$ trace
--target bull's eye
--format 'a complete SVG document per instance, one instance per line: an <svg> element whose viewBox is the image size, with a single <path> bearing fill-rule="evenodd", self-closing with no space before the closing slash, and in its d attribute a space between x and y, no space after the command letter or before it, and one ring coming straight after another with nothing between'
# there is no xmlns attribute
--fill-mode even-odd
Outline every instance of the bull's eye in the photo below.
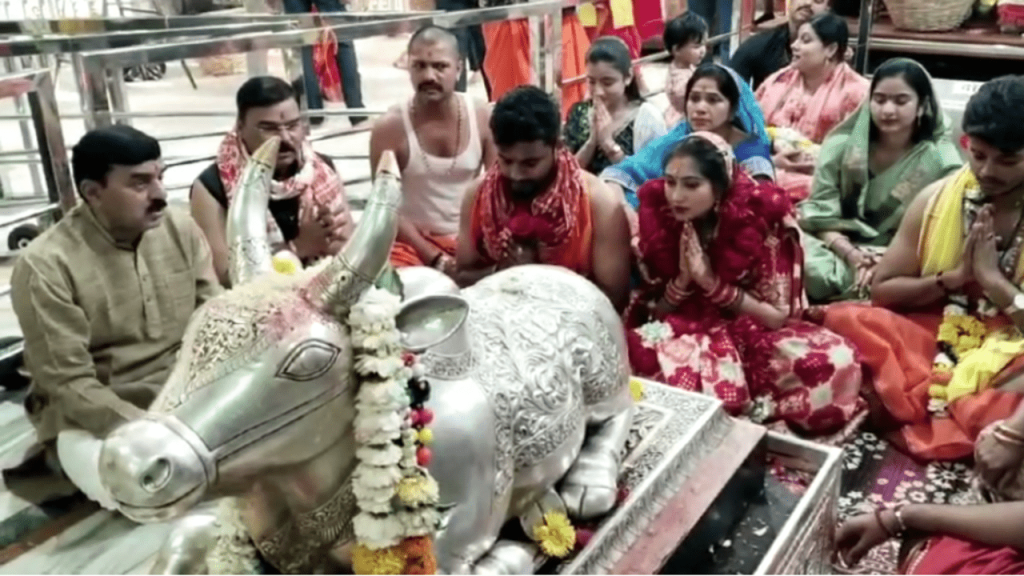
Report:
<svg viewBox="0 0 1024 576"><path fill-rule="evenodd" d="M328 342L320 340L309 340L299 345L292 350L282 363L277 375L279 377L297 381L308 381L313 380L323 375L332 368L340 353L340 348Z"/></svg>

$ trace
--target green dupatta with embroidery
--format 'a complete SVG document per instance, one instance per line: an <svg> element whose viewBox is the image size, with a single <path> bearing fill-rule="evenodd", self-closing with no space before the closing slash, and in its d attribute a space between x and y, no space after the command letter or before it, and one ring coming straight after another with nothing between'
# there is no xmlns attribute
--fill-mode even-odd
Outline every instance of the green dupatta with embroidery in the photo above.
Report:
<svg viewBox="0 0 1024 576"><path fill-rule="evenodd" d="M881 252L888 246L896 232L906 209L917 194L928 185L950 174L963 164L963 159L951 138L950 122L940 109L936 111L937 125L931 136L918 143L899 160L881 174L869 175L869 155L871 119L869 99L849 118L834 129L824 142L820 151L809 198L798 205L799 225L807 234L803 238L805 257L805 285L808 296L815 302L863 298L868 295L853 289L855 273L844 260L829 249L815 234L830 231L842 232L863 250Z"/></svg>
<svg viewBox="0 0 1024 576"><path fill-rule="evenodd" d="M952 140L949 119L938 109L936 128L931 137L921 141L893 165L880 174L869 177L869 152L871 119L869 99L849 118L834 129L824 142L819 155L810 196L798 206L801 229L811 233L838 231L847 234L855 244L883 247L888 245L897 230L905 209L919 192L929 184L944 177L962 165L964 161Z"/></svg>

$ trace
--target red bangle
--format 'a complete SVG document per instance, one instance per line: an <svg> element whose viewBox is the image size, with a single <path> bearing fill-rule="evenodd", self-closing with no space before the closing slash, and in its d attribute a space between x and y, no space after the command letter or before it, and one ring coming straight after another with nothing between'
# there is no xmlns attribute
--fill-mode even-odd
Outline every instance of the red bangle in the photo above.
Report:
<svg viewBox="0 0 1024 576"><path fill-rule="evenodd" d="M679 286L678 278L673 278L666 286L664 297L672 305L677 306L689 296L693 293L691 291L684 289Z"/></svg>
<svg viewBox="0 0 1024 576"><path fill-rule="evenodd" d="M716 279L714 287L707 294L708 299L713 303L721 307L734 302L738 297L739 289Z"/></svg>

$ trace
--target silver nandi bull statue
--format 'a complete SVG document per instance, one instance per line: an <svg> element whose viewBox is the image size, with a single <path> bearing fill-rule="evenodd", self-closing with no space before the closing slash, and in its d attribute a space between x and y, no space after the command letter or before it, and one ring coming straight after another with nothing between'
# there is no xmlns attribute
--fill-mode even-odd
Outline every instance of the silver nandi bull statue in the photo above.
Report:
<svg viewBox="0 0 1024 576"><path fill-rule="evenodd" d="M205 502L232 496L243 528L264 560L282 572L323 573L349 568L357 509L351 478L356 465L355 404L357 393L348 312L385 268L396 235L400 185L394 156L387 152L378 167L372 195L357 230L340 254L321 266L290 276L274 272L265 226L270 180L278 145L275 138L254 154L245 171L228 222L233 288L196 311L186 332L180 356L166 386L145 417L122 425L105 439L100 452L99 479L125 515L141 523L179 519L153 570L166 573L208 572L219 518ZM611 302L591 282L559 268L528 265L500 272L461 293L447 277L424 267L401 273L406 296L395 319L405 347L417 353L433 390L427 406L434 411L431 471L439 487L439 503L450 505L436 535L435 549L439 570L446 573L531 573L535 568L537 545L498 539L506 521L518 518L528 525L547 510L562 510L574 519L590 519L608 512L615 504L619 459L632 419L624 334Z"/></svg>

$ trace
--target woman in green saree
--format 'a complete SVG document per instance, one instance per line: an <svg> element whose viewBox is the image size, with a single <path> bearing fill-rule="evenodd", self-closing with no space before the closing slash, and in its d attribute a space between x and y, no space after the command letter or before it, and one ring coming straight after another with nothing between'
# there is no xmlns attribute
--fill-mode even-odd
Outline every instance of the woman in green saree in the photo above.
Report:
<svg viewBox="0 0 1024 576"><path fill-rule="evenodd" d="M804 236L806 290L810 299L819 302L866 298L876 264L898 228L905 209L923 188L960 167L964 161L951 138L949 122L939 107L929 75L919 63L908 59L892 59L880 66L873 76L868 99L857 112L837 127L826 139L819 154L810 197L798 206L799 220Z"/></svg>

